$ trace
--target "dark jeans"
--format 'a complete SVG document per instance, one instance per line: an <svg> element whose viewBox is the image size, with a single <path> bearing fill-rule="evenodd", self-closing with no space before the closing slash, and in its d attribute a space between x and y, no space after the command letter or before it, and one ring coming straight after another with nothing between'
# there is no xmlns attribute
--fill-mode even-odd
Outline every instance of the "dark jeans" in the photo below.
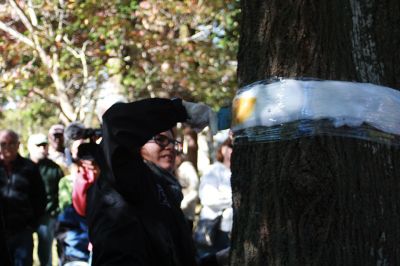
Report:
<svg viewBox="0 0 400 266"><path fill-rule="evenodd" d="M7 243L9 248L12 261L12 265L17 266L32 266L33 262L32 254L33 252L33 239L32 235L33 231L30 229L24 229L12 235L7 237Z"/></svg>
<svg viewBox="0 0 400 266"><path fill-rule="evenodd" d="M52 247L54 236L55 226L56 220L55 218L48 215L46 215L41 218L40 224L37 230L38 240L38 255L41 266L51 266L52 262Z"/></svg>

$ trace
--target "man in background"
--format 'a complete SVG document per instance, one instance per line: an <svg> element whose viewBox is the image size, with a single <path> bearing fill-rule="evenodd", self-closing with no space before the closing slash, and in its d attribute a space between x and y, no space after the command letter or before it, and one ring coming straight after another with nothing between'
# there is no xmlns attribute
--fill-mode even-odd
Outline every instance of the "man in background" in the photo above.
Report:
<svg viewBox="0 0 400 266"><path fill-rule="evenodd" d="M65 155L64 136L64 126L61 124L55 124L50 127L48 134L49 145L48 154L48 158L56 163L62 168L64 172L68 173L68 166L67 159Z"/></svg>
<svg viewBox="0 0 400 266"><path fill-rule="evenodd" d="M42 266L52 266L52 245L54 237L56 218L59 212L58 203L58 188L60 179L64 176L64 174L60 167L54 162L47 158L48 154L48 144L47 137L43 134L34 134L29 137L28 142L29 158L38 166L46 191L46 207L44 215L40 218L39 225L37 229L38 241L38 256Z"/></svg>
<svg viewBox="0 0 400 266"><path fill-rule="evenodd" d="M18 153L18 148L20 143L18 134L11 130L0 130L0 202L2 202L4 215L4 226L7 244L9 249L12 262L13 265L25 265L32 266L33 240L32 234L38 224L39 218L43 215L46 202L46 197L44 185L37 167L33 162L28 159L21 157Z"/></svg>

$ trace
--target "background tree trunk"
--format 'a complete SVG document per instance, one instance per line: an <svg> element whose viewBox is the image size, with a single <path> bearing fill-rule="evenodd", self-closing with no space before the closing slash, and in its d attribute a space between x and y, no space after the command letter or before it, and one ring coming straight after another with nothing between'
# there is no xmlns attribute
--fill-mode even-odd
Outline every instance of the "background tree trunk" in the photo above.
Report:
<svg viewBox="0 0 400 266"><path fill-rule="evenodd" d="M343 137L316 136L272 143L235 145L232 157L232 183L235 214L232 240L231 265L396 265L400 263L400 230L398 225L400 213L399 189L400 185L400 153L398 147ZM400 88L400 54L398 50L400 39L400 2L396 0L380 1L341 0L335 1L282 1L242 0L241 35L238 58L238 75L240 86L259 80L275 76L290 77L305 77L375 83L396 88Z"/></svg>

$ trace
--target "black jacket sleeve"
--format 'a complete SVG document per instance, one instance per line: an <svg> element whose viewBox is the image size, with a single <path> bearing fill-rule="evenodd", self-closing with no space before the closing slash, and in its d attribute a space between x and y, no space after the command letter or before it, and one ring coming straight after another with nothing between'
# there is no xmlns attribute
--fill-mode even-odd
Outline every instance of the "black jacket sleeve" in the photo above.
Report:
<svg viewBox="0 0 400 266"><path fill-rule="evenodd" d="M32 204L34 214L35 218L34 225L32 226L36 226L38 222L40 217L44 214L46 206L46 195L45 186L41 176L38 168L36 165L32 165L32 170L31 183L32 187L30 193L30 197Z"/></svg>
<svg viewBox="0 0 400 266"><path fill-rule="evenodd" d="M107 176L118 191L123 195L125 199L132 202L143 201L143 200L150 201L158 199L153 194L158 192L154 188L154 182L151 177L151 170L147 167L140 155L140 149L150 138L159 133L170 129L175 126L177 122L184 122L187 118L187 113L180 99L173 100L157 98L153 98L130 103L118 103L112 106L103 116L103 135L102 146L107 167Z"/></svg>

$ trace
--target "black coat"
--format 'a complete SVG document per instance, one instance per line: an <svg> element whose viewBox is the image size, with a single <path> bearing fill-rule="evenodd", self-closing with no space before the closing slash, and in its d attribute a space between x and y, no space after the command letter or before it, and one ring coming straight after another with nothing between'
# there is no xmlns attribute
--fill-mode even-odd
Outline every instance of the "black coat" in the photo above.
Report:
<svg viewBox="0 0 400 266"><path fill-rule="evenodd" d="M11 173L9 176L1 162L0 165L0 196L2 199L5 224L5 229L7 234L12 234L26 228L36 229L39 219L44 213L46 205L46 196L45 187L37 167L33 162L18 155L16 159L12 163L12 168Z"/></svg>
<svg viewBox="0 0 400 266"><path fill-rule="evenodd" d="M11 265L11 260L8 247L7 245L5 227L4 221L3 204L1 198L0 199L0 265L5 266L7 266Z"/></svg>
<svg viewBox="0 0 400 266"><path fill-rule="evenodd" d="M90 240L93 245L93 265L104 265L189 266L196 265L195 258L195 251L191 236L191 231L180 208L181 195L176 180L155 166L146 164L140 156L140 149L152 136L172 128L178 122L187 120L187 114L180 100L154 99L148 99L128 104L120 103L113 106L103 115L103 140L102 145L105 162L102 166L102 175L89 190L87 214Z"/></svg>

